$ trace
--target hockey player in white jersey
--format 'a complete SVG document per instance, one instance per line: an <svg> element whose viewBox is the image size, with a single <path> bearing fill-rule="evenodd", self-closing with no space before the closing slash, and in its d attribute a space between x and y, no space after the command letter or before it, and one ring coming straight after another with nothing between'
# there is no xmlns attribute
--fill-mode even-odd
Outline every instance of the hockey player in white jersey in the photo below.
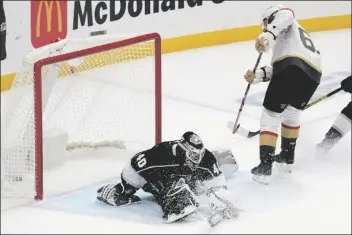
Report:
<svg viewBox="0 0 352 235"><path fill-rule="evenodd" d="M278 162L287 172L291 172L291 167L294 162L295 149L300 127L300 116L303 109L310 99L319 85L322 74L321 61L321 56L312 39L302 26L296 20L293 10L285 8L281 5L275 5L266 9L262 17L262 27L263 31L258 37L255 42L255 48L260 53L267 52L272 48L272 54L271 66L264 66L254 72L249 69L244 76L247 82L254 84L261 82L270 81L265 96L260 124L260 164L252 169L253 179L266 184L272 172L272 165L274 161ZM276 146L280 124L281 124L281 152L277 155L275 155Z"/></svg>

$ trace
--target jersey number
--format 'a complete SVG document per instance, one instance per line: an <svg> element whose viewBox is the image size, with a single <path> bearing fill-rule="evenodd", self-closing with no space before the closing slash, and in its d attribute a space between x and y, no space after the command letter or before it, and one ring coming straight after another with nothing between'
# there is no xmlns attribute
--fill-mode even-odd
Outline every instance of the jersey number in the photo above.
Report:
<svg viewBox="0 0 352 235"><path fill-rule="evenodd" d="M141 168L145 166L147 162L145 158L143 157L146 155L142 154L138 156L136 160L137 160L137 165L140 169Z"/></svg>
<svg viewBox="0 0 352 235"><path fill-rule="evenodd" d="M313 52L316 52L316 50L312 40L311 40L310 36L306 31L301 28L298 28L300 35L301 40L305 48L306 48Z"/></svg>

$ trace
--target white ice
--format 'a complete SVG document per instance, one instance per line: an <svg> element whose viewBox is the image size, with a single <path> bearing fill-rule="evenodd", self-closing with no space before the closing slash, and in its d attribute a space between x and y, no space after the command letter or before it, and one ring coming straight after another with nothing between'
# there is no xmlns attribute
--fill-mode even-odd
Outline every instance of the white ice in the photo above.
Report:
<svg viewBox="0 0 352 235"><path fill-rule="evenodd" d="M250 169L258 163L258 138L248 139L232 135L226 127L227 121L235 119L246 85L242 74L254 65L257 56L253 41L163 55L163 140L177 139L185 130L193 130L201 136L210 149L220 146L232 148L241 168L228 182L230 188L242 213L237 220L224 222L211 229L201 220L195 216L184 222L168 225L164 224L160 208L146 195L141 194L146 200L141 204L118 208L113 208L99 204L95 200L96 189L103 183L118 179L122 167L132 152L96 153L95 157L85 157L85 152L75 153L80 156L74 158L61 168L45 173L45 198L41 203L30 200L25 205L2 200L1 225L1 233L240 233L351 233L351 133L344 137L339 144L326 154L316 153L315 146L322 138L342 109L352 99L349 94L341 92L304 112L301 123L301 132L297 147L296 161L291 177L281 177L275 171L272 183L267 186L259 184L251 179ZM340 30L338 31L314 33L312 35L323 57L323 81L312 99L313 100L337 88L341 80L351 74L351 30ZM261 84L251 87L240 121L241 125L252 130L258 130L261 111L261 104L267 84ZM268 57L263 57L261 65L268 63Z"/></svg>

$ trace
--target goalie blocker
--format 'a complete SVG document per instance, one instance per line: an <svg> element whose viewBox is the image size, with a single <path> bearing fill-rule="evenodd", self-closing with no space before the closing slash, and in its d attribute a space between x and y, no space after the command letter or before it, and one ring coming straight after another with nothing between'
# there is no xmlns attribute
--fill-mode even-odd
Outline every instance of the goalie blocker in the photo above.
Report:
<svg viewBox="0 0 352 235"><path fill-rule="evenodd" d="M221 219L225 218L229 219L237 216L237 211L232 202L230 193L227 189L225 182L225 176L221 169L224 169L227 177L237 171L238 167L237 163L230 149L217 150L212 152L205 148L202 141L199 136L192 132L186 132L180 140L162 142L147 150L138 153L132 157L130 161L124 168L121 174L121 182L115 185L105 185L98 190L97 200L113 206L124 205L141 201L135 194L137 190L141 189L153 195L156 201L161 207L168 224L176 221L196 212L199 205L199 196L204 196L208 198L210 214L207 219L212 226L218 223ZM221 218L216 221L212 218Z"/></svg>

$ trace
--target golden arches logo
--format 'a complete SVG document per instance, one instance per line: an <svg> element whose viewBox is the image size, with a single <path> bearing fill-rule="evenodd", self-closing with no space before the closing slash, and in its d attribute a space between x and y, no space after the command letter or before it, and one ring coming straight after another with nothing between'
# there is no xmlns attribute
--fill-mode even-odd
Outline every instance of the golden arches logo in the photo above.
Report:
<svg viewBox="0 0 352 235"><path fill-rule="evenodd" d="M62 32L63 28L62 14L61 7L59 1L44 1L40 1L38 8L36 23L36 37L40 37L41 31L41 27L40 29L41 23L41 16L43 5L44 2L46 13L46 18L47 28L47 32L51 32L52 28L52 14L53 6L54 2L56 3L56 7L58 19L57 21L58 27L58 32Z"/></svg>

